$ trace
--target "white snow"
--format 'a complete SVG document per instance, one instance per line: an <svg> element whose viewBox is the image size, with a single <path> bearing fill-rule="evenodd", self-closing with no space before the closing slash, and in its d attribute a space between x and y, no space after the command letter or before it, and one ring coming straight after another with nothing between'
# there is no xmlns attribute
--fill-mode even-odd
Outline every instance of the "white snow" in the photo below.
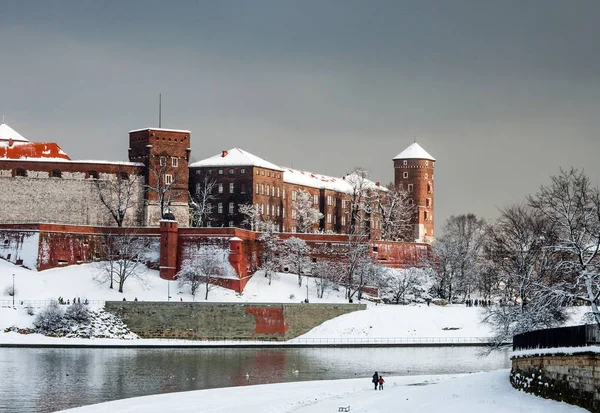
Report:
<svg viewBox="0 0 600 413"><path fill-rule="evenodd" d="M190 168L199 167L217 167L240 166L251 166L264 168L279 171L284 171L280 167L257 156L238 148L233 148L224 152L227 152L225 156L221 153L206 159L193 163L189 165Z"/></svg>
<svg viewBox="0 0 600 413"><path fill-rule="evenodd" d="M126 282L123 295L94 280L99 270L92 264L82 264L36 272L0 260L0 342L25 342L36 343L47 342L48 338L38 335L22 335L15 333L3 333L4 329L12 326L27 328L32 326L33 317L27 315L26 306L43 307L60 296L70 300L76 297L89 300L92 308L100 306L106 301L132 300L137 297L140 301L166 301L170 291L172 301L193 301L188 289L179 288L176 282L170 282L160 279L158 271L145 269L144 283L134 278ZM300 337L295 341L314 342L334 338L357 342L364 340L386 340L393 339L415 342L424 341L431 342L476 341L492 334L487 326L480 324L482 313L480 308L455 305L442 307L422 304L402 306L377 304L364 300L368 310L350 313L326 322ZM262 273L257 273L249 281L242 295L238 295L234 291L218 287L209 292L208 302L301 303L306 297L306 281L298 288L296 274L278 273L270 286ZM310 303L346 303L343 289L327 291L323 299L317 298L314 283L310 280L308 294ZM12 309L12 298L4 293L5 288L12 285L12 274L15 274L16 309ZM572 324L579 324L586 307L577 307L573 309ZM197 301L204 302L204 286L200 286L196 296ZM98 344L101 340L96 340L93 344ZM149 344L148 340L138 340Z"/></svg>
<svg viewBox="0 0 600 413"><path fill-rule="evenodd" d="M595 346L579 347L564 347L546 348L523 350L515 351L511 353L512 356L517 357L535 356L540 355L559 354L568 355L580 353L586 353L591 352L596 353L600 353L600 344Z"/></svg>
<svg viewBox="0 0 600 413"><path fill-rule="evenodd" d="M587 412L584 409L564 403L540 398L514 389L510 386L508 369L489 372L464 375L444 375L384 377L385 383L383 391L373 389L369 378L287 383L214 389L139 397L70 409L62 412L79 413L103 413L109 411L113 413L161 413L165 411L175 413L196 411L226 413L311 413L338 412L339 407L350 407L350 413L382 413L397 412L460 413L479 411L490 413L540 412L549 413L564 413Z"/></svg>
<svg viewBox="0 0 600 413"><path fill-rule="evenodd" d="M1 123L3 124L0 124L0 141L4 141L3 140L7 141L12 139L13 141L18 142L27 142L29 141L5 123Z"/></svg>
<svg viewBox="0 0 600 413"><path fill-rule="evenodd" d="M430 160L435 161L435 159L417 143L415 142L392 159L419 159Z"/></svg>

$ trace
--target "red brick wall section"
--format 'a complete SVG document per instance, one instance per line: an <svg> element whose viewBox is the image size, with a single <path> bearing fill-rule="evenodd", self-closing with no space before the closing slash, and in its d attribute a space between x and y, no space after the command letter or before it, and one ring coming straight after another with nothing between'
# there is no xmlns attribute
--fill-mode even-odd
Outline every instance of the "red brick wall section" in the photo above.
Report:
<svg viewBox="0 0 600 413"><path fill-rule="evenodd" d="M290 326L284 321L284 313L282 307L270 307L266 308L256 307L250 307L245 309L245 314L253 314L256 320L256 324L254 332L256 334L264 334L268 335L277 334L285 334Z"/></svg>
<svg viewBox="0 0 600 413"><path fill-rule="evenodd" d="M178 253L178 225L176 221L168 221L164 220L160 222L160 278L168 280L174 280L178 267L177 257Z"/></svg>

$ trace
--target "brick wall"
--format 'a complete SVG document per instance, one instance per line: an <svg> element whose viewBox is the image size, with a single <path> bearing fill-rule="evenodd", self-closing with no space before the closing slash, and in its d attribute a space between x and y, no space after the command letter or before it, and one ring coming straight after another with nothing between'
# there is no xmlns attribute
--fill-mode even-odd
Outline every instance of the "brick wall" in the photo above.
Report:
<svg viewBox="0 0 600 413"><path fill-rule="evenodd" d="M544 355L513 358L510 380L513 387L539 396L580 406L594 413L600 413L600 358L600 353L580 353L573 355Z"/></svg>
<svg viewBox="0 0 600 413"><path fill-rule="evenodd" d="M204 339L280 340L288 340L303 334L328 320L347 313L366 309L366 305L356 304L303 304L217 303L155 302L106 302L105 309L122 318L123 322L134 332L144 338L158 337L173 338Z"/></svg>

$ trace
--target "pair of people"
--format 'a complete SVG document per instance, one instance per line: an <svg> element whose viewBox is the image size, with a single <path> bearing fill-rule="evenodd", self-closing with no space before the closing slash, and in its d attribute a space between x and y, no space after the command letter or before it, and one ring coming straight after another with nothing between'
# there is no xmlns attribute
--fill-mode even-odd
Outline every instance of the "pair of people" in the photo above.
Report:
<svg viewBox="0 0 600 413"><path fill-rule="evenodd" d="M382 376L380 376L376 371L373 376L372 383L374 383L374 390L377 390L379 387L379 390L383 390L383 383L385 382Z"/></svg>

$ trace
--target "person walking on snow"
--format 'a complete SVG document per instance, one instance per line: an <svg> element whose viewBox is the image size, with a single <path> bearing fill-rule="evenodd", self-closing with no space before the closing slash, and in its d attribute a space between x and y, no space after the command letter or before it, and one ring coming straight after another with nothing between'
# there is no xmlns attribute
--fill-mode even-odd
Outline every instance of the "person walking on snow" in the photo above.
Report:
<svg viewBox="0 0 600 413"><path fill-rule="evenodd" d="M373 376L372 381L374 384L374 389L377 390L379 381L379 376L377 372L375 372Z"/></svg>
<svg viewBox="0 0 600 413"><path fill-rule="evenodd" d="M384 380L382 376L380 376L378 381L379 385L379 390L383 390L383 386Z"/></svg>

